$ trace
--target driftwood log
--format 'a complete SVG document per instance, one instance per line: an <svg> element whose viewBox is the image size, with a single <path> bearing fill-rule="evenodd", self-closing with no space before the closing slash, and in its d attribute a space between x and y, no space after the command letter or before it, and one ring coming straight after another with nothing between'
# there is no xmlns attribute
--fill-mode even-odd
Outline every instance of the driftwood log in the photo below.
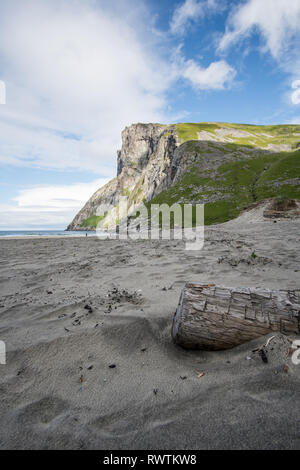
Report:
<svg viewBox="0 0 300 470"><path fill-rule="evenodd" d="M172 328L172 337L176 343L186 348L216 350L227 349L275 331L279 331L283 333L300 333L300 290L276 290L249 288L230 288L213 284L205 285L187 283L183 289L177 310L174 317Z"/></svg>

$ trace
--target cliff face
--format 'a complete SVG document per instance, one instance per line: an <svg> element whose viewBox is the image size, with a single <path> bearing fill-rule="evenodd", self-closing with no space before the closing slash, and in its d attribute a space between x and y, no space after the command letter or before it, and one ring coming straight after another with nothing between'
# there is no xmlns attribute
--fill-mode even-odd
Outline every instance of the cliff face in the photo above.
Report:
<svg viewBox="0 0 300 470"><path fill-rule="evenodd" d="M236 124L201 123L197 124L162 125L158 124L133 124L122 132L122 147L118 154L117 176L94 194L70 224L67 230L94 230L99 220L99 207L109 209L118 206L120 196L127 196L130 207L151 200L156 203L206 203L206 212L210 223L227 220L237 215L241 209L257 200L280 195L300 199L300 151L296 149L299 144L300 126L253 126Z"/></svg>
<svg viewBox="0 0 300 470"><path fill-rule="evenodd" d="M129 127L126 127L122 134L122 148L118 153L118 162L117 177L95 193L77 215L68 227L68 230L94 229L94 226L89 226L88 219L96 215L99 206L117 206L120 196L128 196L129 200L131 204L136 204L144 200L149 201L161 191L169 187L173 180L177 169L172 167L172 161L178 142L178 138L176 132L176 126L165 126L157 124L135 124Z"/></svg>

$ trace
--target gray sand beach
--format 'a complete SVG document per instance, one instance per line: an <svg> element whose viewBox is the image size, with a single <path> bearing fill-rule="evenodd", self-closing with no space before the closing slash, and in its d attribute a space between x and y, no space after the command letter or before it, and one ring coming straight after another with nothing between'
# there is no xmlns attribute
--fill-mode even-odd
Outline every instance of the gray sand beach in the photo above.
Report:
<svg viewBox="0 0 300 470"><path fill-rule="evenodd" d="M268 365L252 351L264 344L269 335L230 350L214 352L185 350L173 344L170 333L173 316L177 306L180 293L186 281L211 282L228 286L253 286L275 288L299 288L300 270L300 221L265 221L244 215L234 221L206 229L204 250L187 252L182 241L104 241L93 237L60 239L0 239L0 340L5 341L7 349L7 365L0 365L0 449L293 449L300 448L299 400L300 366L293 364L288 354L290 339L278 333L268 347Z"/></svg>

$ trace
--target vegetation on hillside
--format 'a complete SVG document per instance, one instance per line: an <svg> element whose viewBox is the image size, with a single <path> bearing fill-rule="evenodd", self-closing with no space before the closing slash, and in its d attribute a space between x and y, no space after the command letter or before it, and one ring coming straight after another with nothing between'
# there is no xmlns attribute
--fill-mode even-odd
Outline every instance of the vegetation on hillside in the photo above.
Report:
<svg viewBox="0 0 300 470"><path fill-rule="evenodd" d="M300 184L295 184L292 179L300 178L300 150L293 152L271 153L261 152L251 159L225 163L209 176L204 177L196 165L192 168L172 187L162 192L149 202L148 205L166 203L171 205L177 202L183 203L205 203L205 225L225 222L238 216L241 211L249 206L254 202L279 196L296 199L300 199Z"/></svg>
<svg viewBox="0 0 300 470"><path fill-rule="evenodd" d="M153 199L146 204L149 208L151 204L198 203L205 203L205 225L225 222L238 216L241 211L255 202L270 198L281 198L300 199L300 149L296 150L300 140L300 125L259 126L246 124L208 123L184 123L177 125L177 132L180 143L185 145L184 151L193 155L193 161L181 179L168 189L161 192ZM216 152L225 154L230 156L230 160L216 168L203 171L199 161L204 157L208 158ZM124 189L123 194L128 196L131 202L143 202L143 196L142 179L130 193ZM95 227L103 218L93 215L82 222L81 227ZM201 138L207 137L206 148L198 140L198 133L203 132ZM283 151L278 152L275 146L285 146Z"/></svg>
<svg viewBox="0 0 300 470"><path fill-rule="evenodd" d="M219 136L216 131L224 129L228 130L228 134L226 134L225 139L232 139L235 144L244 145L249 145L253 147L257 147L266 148L269 144L278 145L291 145L291 149L295 149L300 140L300 125L283 125L261 126L246 124L214 123L184 123L180 124L177 124L177 132L181 143L192 140L198 140L198 133L202 131L206 131L218 142ZM230 130L235 131L242 131L250 134L243 137L235 137L229 134Z"/></svg>
<svg viewBox="0 0 300 470"><path fill-rule="evenodd" d="M101 216L91 215L93 216L91 216L83 221L80 226L83 228L96 228L98 223L105 217Z"/></svg>

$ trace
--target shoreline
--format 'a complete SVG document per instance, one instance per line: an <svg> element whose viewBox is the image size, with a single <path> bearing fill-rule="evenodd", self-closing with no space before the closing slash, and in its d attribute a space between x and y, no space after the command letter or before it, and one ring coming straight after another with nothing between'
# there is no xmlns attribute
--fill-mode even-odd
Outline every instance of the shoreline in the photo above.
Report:
<svg viewBox="0 0 300 470"><path fill-rule="evenodd" d="M72 239L87 238L91 239L92 238L98 238L97 235L88 235L87 237L84 235L26 235L22 235L18 236L16 235L14 236L0 236L0 242L3 238L3 240L22 240L27 239L25 240L40 239Z"/></svg>

